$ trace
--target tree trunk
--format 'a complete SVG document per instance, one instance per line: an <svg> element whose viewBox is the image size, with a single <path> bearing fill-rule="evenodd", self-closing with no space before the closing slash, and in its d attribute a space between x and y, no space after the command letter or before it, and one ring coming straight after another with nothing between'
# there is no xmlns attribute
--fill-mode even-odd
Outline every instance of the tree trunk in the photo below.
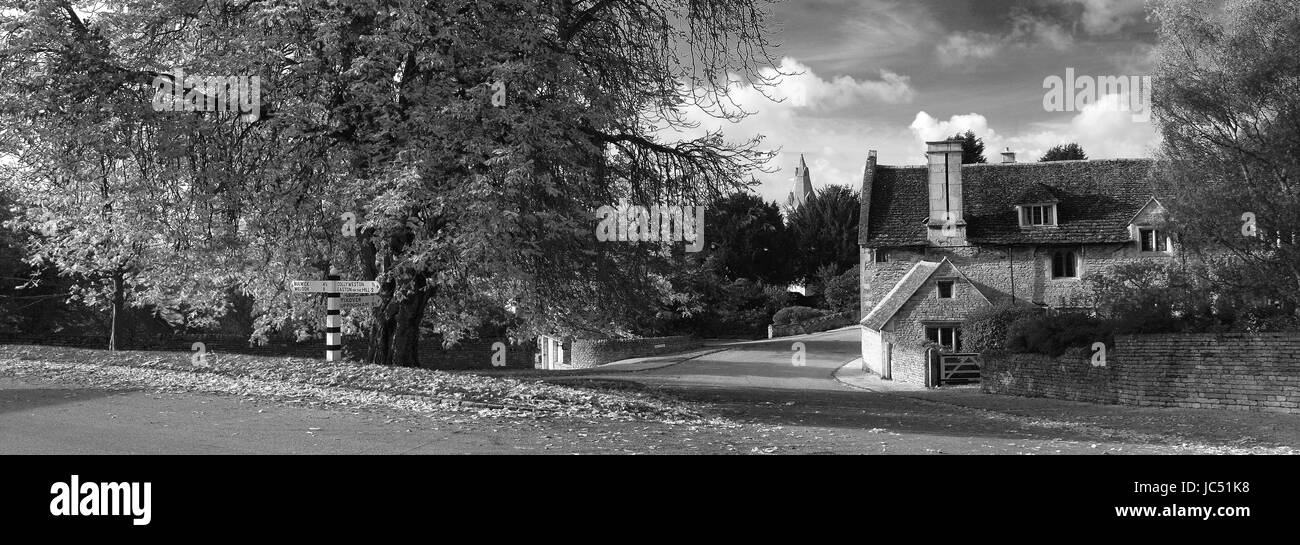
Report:
<svg viewBox="0 0 1300 545"><path fill-rule="evenodd" d="M122 332L125 324L123 323L125 298L124 293L124 281L122 273L114 273L112 280L113 284L113 292L111 301L112 312L110 327L109 351L117 351L122 340Z"/></svg>
<svg viewBox="0 0 1300 545"><path fill-rule="evenodd" d="M419 290L401 300L387 299L376 313L376 319L371 332L371 341L368 360L375 364L411 367L419 367L419 349L420 325L430 297L426 290ZM423 283L425 279L419 279L418 283Z"/></svg>

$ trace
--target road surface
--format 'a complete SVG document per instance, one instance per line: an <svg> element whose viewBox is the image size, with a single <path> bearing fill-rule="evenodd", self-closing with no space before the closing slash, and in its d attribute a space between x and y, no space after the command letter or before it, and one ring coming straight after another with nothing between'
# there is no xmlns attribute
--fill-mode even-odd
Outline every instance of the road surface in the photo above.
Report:
<svg viewBox="0 0 1300 545"><path fill-rule="evenodd" d="M380 411L353 411L232 396L99 390L59 384L34 384L0 377L0 454L236 454L240 453L411 454L615 453L920 454L996 453L1003 454L1107 454L1231 452L1277 452L1300 446L1300 417L1201 410L1135 408L982 395L972 387L925 392L856 376L855 387L835 378L835 372L859 354L858 331L850 329L768 341L729 344L712 353L662 368L620 373L597 370L588 375L569 375L548 379L555 382L628 381L694 402L736 424L718 426L571 418L479 418L457 412L435 418ZM796 358L796 343L802 343L802 359Z"/></svg>

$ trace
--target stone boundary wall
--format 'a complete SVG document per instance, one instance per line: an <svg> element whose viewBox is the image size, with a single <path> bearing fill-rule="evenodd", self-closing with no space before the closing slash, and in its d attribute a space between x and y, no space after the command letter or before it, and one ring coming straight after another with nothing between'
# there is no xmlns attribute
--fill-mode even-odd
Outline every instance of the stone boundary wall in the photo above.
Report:
<svg viewBox="0 0 1300 545"><path fill-rule="evenodd" d="M1107 355L1106 367L1093 367L1089 356L1053 358L1032 354L989 353L984 356L982 390L987 393L1145 406L1225 409L1300 414L1300 333L1277 333L1255 334L1234 333L1230 334L1177 334L1116 336L1116 346Z"/></svg>
<svg viewBox="0 0 1300 545"><path fill-rule="evenodd" d="M588 368L625 359L677 352L701 346L700 340L688 336L662 337L634 339L573 339L570 350L568 368Z"/></svg>
<svg viewBox="0 0 1300 545"><path fill-rule="evenodd" d="M842 313L831 314L792 324L769 326L769 338L808 334L831 330L857 324L858 318L856 310Z"/></svg>

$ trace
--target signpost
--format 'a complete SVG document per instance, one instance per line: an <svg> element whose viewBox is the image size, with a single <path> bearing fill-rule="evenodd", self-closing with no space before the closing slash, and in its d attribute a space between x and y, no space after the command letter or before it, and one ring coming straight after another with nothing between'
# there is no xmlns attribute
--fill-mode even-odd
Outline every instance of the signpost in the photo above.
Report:
<svg viewBox="0 0 1300 545"><path fill-rule="evenodd" d="M326 280L294 280L291 284L292 291L299 293L324 293L327 299L326 328L326 361L341 361L342 339L341 329L342 323L341 311L345 308L358 308L379 304L379 296L373 295L379 292L380 287L378 281L347 281L341 280L335 269L331 268Z"/></svg>
<svg viewBox="0 0 1300 545"><path fill-rule="evenodd" d="M378 295L357 295L345 294L340 297L340 306L345 309L366 307L378 304L380 299Z"/></svg>

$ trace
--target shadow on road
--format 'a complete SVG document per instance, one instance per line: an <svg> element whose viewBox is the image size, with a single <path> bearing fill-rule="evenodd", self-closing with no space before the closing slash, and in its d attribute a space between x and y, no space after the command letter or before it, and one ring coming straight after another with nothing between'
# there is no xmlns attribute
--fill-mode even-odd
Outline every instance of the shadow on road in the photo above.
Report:
<svg viewBox="0 0 1300 545"><path fill-rule="evenodd" d="M0 390L0 414L86 401L131 393L140 390L111 390L88 388L84 389L60 388L5 388Z"/></svg>

